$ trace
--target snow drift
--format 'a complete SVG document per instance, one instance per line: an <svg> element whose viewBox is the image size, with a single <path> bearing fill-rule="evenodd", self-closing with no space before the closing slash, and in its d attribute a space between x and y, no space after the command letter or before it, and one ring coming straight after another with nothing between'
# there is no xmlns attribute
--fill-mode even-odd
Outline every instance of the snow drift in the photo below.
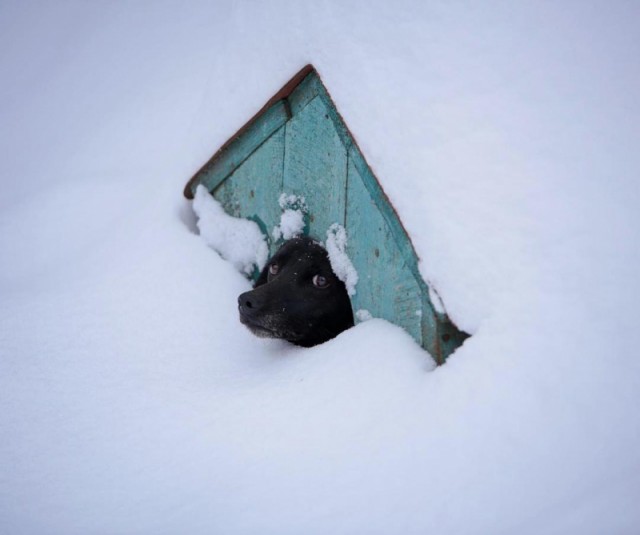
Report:
<svg viewBox="0 0 640 535"><path fill-rule="evenodd" d="M0 152L0 493L0 531L8 533L521 533L636 533L640 527L640 437L637 302L640 156L634 145L640 134L638 9L634 4L602 3L444 5L436 2L346 3L91 3L71 1L57 4L4 2L0 8ZM199 239L191 206L180 197L185 180L302 65L313 62L407 228L421 260L422 275L433 284L455 323L474 336L440 369L402 330L376 319L361 324L324 345L307 350L252 337L236 319L236 298L250 284Z"/></svg>

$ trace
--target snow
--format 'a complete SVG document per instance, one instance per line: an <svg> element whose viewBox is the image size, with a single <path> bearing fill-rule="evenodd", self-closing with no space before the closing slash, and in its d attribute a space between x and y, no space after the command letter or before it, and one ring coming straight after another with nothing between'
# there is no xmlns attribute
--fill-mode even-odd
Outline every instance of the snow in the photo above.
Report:
<svg viewBox="0 0 640 535"><path fill-rule="evenodd" d="M3 2L0 8L0 426L0 531L4 533L520 533L637 533L640 529L640 429L639 288L640 172L640 60L636 3L453 3L235 2L68 2ZM457 324L474 335L439 369L403 330L376 318L362 323L326 344L307 350L253 336L237 321L237 296L251 287L245 277L203 243L191 205L180 196L186 180L306 62L313 62L404 224L421 259L420 268Z"/></svg>
<svg viewBox="0 0 640 535"><path fill-rule="evenodd" d="M372 315L368 310L364 309L359 309L355 312L355 316L359 322L362 322L367 321L373 319Z"/></svg>
<svg viewBox="0 0 640 535"><path fill-rule="evenodd" d="M351 262L346 252L347 240L347 234L345 228L338 223L334 223L327 231L326 247L332 269L335 274L345 285L348 295L353 296L356 292L356 287L358 280L358 275L357 271Z"/></svg>
<svg viewBox="0 0 640 535"><path fill-rule="evenodd" d="M282 239L289 240L302 234L305 226L304 215L307 211L306 201L303 196L289 195L282 193L279 198L279 206L283 211L281 215L280 223L272 230L272 237L276 240Z"/></svg>
<svg viewBox="0 0 640 535"><path fill-rule="evenodd" d="M267 261L269 252L265 237L256 223L245 219L232 217L226 213L220 204L208 191L204 186L200 185L196 189L193 202L193 208L198 218L197 225L204 242L218 252L222 257L230 262L241 272L251 276L255 269L262 270Z"/></svg>
<svg viewBox="0 0 640 535"><path fill-rule="evenodd" d="M288 240L301 235L303 231L305 223L304 222L304 214L299 210L285 209L281 215L281 217L279 225L275 227L272 233L273 237L277 240L281 238L285 240Z"/></svg>

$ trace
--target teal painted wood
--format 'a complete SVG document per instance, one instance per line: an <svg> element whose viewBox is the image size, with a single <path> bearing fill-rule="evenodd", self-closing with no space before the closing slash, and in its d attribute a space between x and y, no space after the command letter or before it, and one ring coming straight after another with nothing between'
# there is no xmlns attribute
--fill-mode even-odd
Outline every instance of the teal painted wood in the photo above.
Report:
<svg viewBox="0 0 640 535"><path fill-rule="evenodd" d="M346 176L347 170L347 152L329 114L329 109L321 98L313 98L304 108L300 108L286 125L286 146L284 164L284 180L283 189L287 194L304 195L309 213L308 229L310 234L316 238L324 241L329 227L334 223L344 225Z"/></svg>
<svg viewBox="0 0 640 535"><path fill-rule="evenodd" d="M373 199L375 200L376 206L392 232L408 269L410 269L421 286L423 292L428 292L428 288L421 277L417 264L417 257L410 240L396 213L360 151L355 144L351 150L349 156L362 179L364 185Z"/></svg>
<svg viewBox="0 0 640 535"><path fill-rule="evenodd" d="M273 227L278 224L281 212L278 199L282 192L305 197L308 210L306 233L321 240L326 240L326 232L333 222L345 225L349 239L347 252L360 277L352 303L354 311L362 309L401 326L441 364L469 335L458 330L444 312L438 312L431 301L428 286L420 275L417 257L410 240L396 213L347 128L315 70L307 67L279 92L276 97L217 153L191 180L184 191L188 198L200 182L210 189L230 214L256 220L268 237L272 254L277 246L272 237Z"/></svg>
<svg viewBox="0 0 640 535"><path fill-rule="evenodd" d="M392 230L378 209L376 200L372 198L352 160L350 160L348 170L347 204L346 227L349 233L347 253L360 277L356 294L351 298L354 311L364 309L375 317L386 319L402 327L414 337L418 343L422 343L422 318L423 312L421 287L406 263Z"/></svg>
<svg viewBox="0 0 640 535"><path fill-rule="evenodd" d="M270 107L252 123L248 125L234 138L219 151L197 174L197 180L191 180L189 186L193 195L198 184L203 184L209 191L213 191L270 137L286 123L290 116L288 106L281 100Z"/></svg>
<svg viewBox="0 0 640 535"><path fill-rule="evenodd" d="M292 92L287 99L290 107L290 111L291 115L295 115L301 111L312 100L319 95L326 93L322 84L318 76L312 74L304 78L304 79Z"/></svg>
<svg viewBox="0 0 640 535"><path fill-rule="evenodd" d="M237 217L244 217L256 221L263 232L268 238L271 253L275 253L275 245L271 237L272 229L279 224L281 212L278 202L278 198L283 186L283 174L285 147L285 126L278 130L243 162L236 170L213 191L214 196L225 208L228 213Z"/></svg>
<svg viewBox="0 0 640 535"><path fill-rule="evenodd" d="M353 140L328 93L327 92L317 74L313 73L305 78L301 84L292 92L288 99L292 116L296 115L300 112L317 97L321 99L325 106L324 112L332 122L335 129L343 144L347 150L351 147Z"/></svg>

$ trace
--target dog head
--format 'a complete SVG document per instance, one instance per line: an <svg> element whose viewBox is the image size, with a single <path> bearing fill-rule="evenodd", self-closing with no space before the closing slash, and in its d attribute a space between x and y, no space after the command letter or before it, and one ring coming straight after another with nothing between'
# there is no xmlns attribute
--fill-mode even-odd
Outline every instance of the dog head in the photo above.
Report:
<svg viewBox="0 0 640 535"><path fill-rule="evenodd" d="M344 283L337 278L331 267L327 252L320 244L310 238L302 237L287 241L268 262L259 276L254 289L239 296L238 300L240 319L256 336L284 339L299 346L309 347L325 342L354 325L350 300Z"/></svg>

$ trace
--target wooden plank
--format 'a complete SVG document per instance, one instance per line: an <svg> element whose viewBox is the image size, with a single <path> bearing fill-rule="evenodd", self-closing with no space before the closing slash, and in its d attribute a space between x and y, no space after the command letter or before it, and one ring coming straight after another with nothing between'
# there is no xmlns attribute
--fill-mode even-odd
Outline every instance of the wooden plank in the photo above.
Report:
<svg viewBox="0 0 640 535"><path fill-rule="evenodd" d="M285 101L279 101L258 117L214 155L211 159L191 180L188 185L193 194L198 184L203 184L210 191L214 190L230 175L261 145L286 123L290 116L288 108Z"/></svg>
<svg viewBox="0 0 640 535"><path fill-rule="evenodd" d="M437 312L429 297L429 289L419 272L417 256L409 238L396 213L354 142L349 152L349 179L347 206L347 230L351 236L354 220L350 217L352 204L358 202L349 198L352 193L351 181L353 176L358 176L373 205L370 209L360 208L364 211L376 212L384 222L395 249L394 257L386 267L385 276L403 270L410 272L412 278L419 289L420 295L420 336L416 335L416 327L412 320L401 317L408 312L397 306L392 313L397 315L393 318L381 316L406 329L434 358L441 365L469 335L457 329L444 312ZM354 311L359 306L354 298ZM402 300L402 289L398 294ZM408 321L410 327L405 326Z"/></svg>
<svg viewBox="0 0 640 535"><path fill-rule="evenodd" d="M343 144L348 150L352 143L353 139L328 92L316 72L312 71L303 81L291 94L288 98L291 114L295 115L299 113L311 102L317 97L321 98L325 104L326 112L333 123L334 127L340 138Z"/></svg>
<svg viewBox="0 0 640 535"><path fill-rule="evenodd" d="M227 212L236 217L243 217L256 221L269 240L271 255L274 251L271 235L274 226L280 223L281 210L277 201L283 186L283 173L285 138L285 128L283 127L277 131L237 168L214 192L215 198L220 201Z"/></svg>
<svg viewBox="0 0 640 535"><path fill-rule="evenodd" d="M333 222L344 225L345 211L345 195L347 164L347 152L338 133L335 128L326 103L320 98L316 97L302 109L298 111L286 125L283 192L304 196L309 210L309 225L310 235L323 241L326 239L326 232Z"/></svg>
<svg viewBox="0 0 640 535"><path fill-rule="evenodd" d="M314 99L319 95L326 92L316 72L314 71L307 75L299 85L292 91L287 100L290 108L291 115L295 115L303 109Z"/></svg>
<svg viewBox="0 0 640 535"><path fill-rule="evenodd" d="M328 112L329 118L333 123L333 125L345 148L349 151L354 142L353 138L350 133L329 95L323 87L320 95L319 96L323 101Z"/></svg>
<svg viewBox="0 0 640 535"><path fill-rule="evenodd" d="M428 290L419 272L417 264L418 260L409 237L386 194L373 174L366 161L355 143L350 147L349 158L353 163L359 174L365 187L376 203L376 209L380 211L382 215L394 236L406 264L419 282L425 292Z"/></svg>
<svg viewBox="0 0 640 535"><path fill-rule="evenodd" d="M359 281L356 287L356 294L351 298L354 311L365 309L375 317L383 318L404 328L418 343L422 345L422 324L423 308L421 287L408 266L395 238L393 231L378 209L378 204L365 186L364 182L354 162L350 160L348 167L346 227L348 232L348 243L347 252L359 275Z"/></svg>

